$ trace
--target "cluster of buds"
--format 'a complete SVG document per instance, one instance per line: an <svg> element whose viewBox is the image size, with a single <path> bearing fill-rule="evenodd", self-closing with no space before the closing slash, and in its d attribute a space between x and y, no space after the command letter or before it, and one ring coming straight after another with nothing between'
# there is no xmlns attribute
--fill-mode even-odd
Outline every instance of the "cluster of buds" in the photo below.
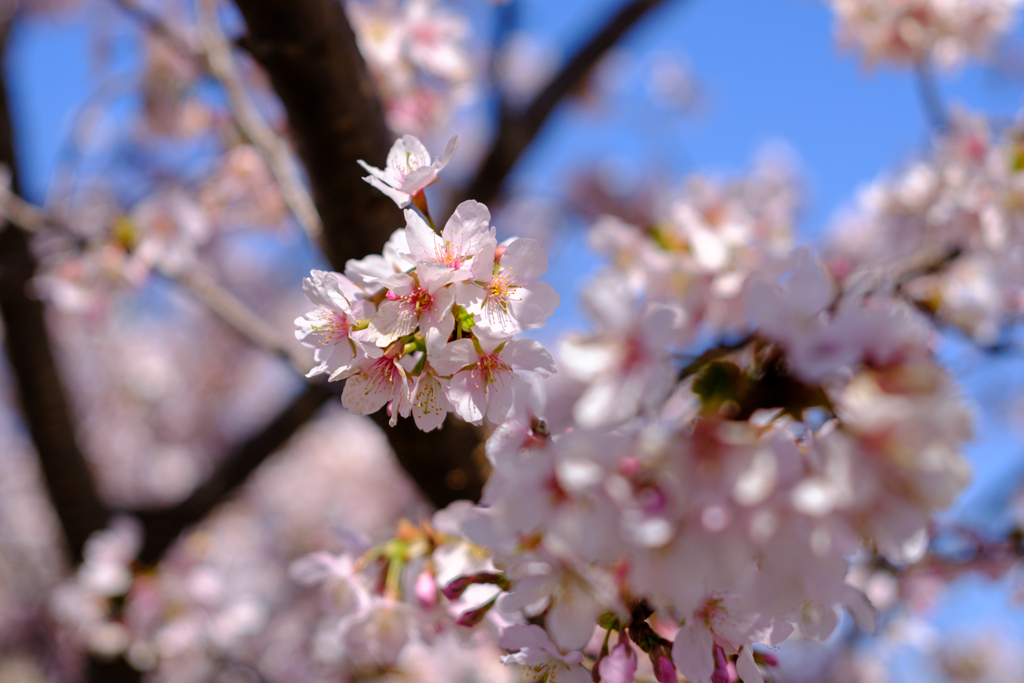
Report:
<svg viewBox="0 0 1024 683"><path fill-rule="evenodd" d="M471 200L459 205L438 235L429 213L424 189L433 182L456 148L457 137L449 141L445 155L435 162L415 137L405 136L392 147L385 171L363 164L372 174L365 179L405 209L406 226L392 234L381 255L348 262L344 274L316 270L304 282L304 293L317 308L296 321L298 339L316 350L317 365L309 375L329 374L329 380L347 380L342 401L355 414L370 414L388 404L392 423L411 414L419 427L427 432L441 425L450 410L472 424L503 422L510 408L521 370L547 376L555 372L553 359L538 341L516 337L517 333L542 325L558 306L558 296L548 284L537 279L547 271L547 258L538 241L514 238L498 245L487 206Z"/></svg>

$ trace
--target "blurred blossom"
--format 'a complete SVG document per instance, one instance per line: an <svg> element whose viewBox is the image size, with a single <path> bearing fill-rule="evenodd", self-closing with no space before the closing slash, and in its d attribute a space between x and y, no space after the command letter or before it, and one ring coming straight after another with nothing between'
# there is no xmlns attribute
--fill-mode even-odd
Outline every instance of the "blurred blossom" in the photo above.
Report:
<svg viewBox="0 0 1024 683"><path fill-rule="evenodd" d="M522 31L518 31L509 36L497 57L497 74L507 102L512 108L527 105L555 75L560 64L560 56L553 47Z"/></svg>
<svg viewBox="0 0 1024 683"><path fill-rule="evenodd" d="M1016 21L1020 0L827 0L836 14L840 42L854 45L863 51L865 60L869 65L883 61L924 64L931 61L945 68L960 66L967 58L990 56L997 40L1007 34Z"/></svg>

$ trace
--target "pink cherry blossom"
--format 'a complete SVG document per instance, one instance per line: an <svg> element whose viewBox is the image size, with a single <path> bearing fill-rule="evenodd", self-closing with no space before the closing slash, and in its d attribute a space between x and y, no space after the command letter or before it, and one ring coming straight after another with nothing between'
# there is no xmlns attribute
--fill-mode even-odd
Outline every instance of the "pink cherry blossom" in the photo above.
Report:
<svg viewBox="0 0 1024 683"><path fill-rule="evenodd" d="M408 403L410 389L406 371L398 361L397 355L399 350L395 349L376 356L369 354L349 369L338 375L335 379L347 379L341 399L346 408L358 415L368 415L374 413L386 404L391 403L391 425L396 424L398 416Z"/></svg>
<svg viewBox="0 0 1024 683"><path fill-rule="evenodd" d="M358 357L365 354L366 339L364 334L353 333L352 328L358 320L370 317L375 313L373 303L363 299L364 292L347 278L337 273L315 270L303 282L303 290L307 297L317 308L296 320L296 338L306 346L315 349L315 360L320 363L308 373L309 377L324 374L334 375L347 371Z"/></svg>
<svg viewBox="0 0 1024 683"><path fill-rule="evenodd" d="M497 264L483 252L473 259L473 282L457 284L458 300L474 316L478 326L491 336L508 337L525 330L541 326L559 305L559 297L548 283L536 280L547 271L547 256L539 243L531 239L519 238L498 249Z"/></svg>
<svg viewBox="0 0 1024 683"><path fill-rule="evenodd" d="M359 159L359 163L370 175L363 179L393 200L402 209L413 203L414 197L425 188L436 181L441 170L448 164L458 145L458 136L451 137L446 146L442 157L432 162L429 152L415 136L406 135L395 142L388 154L385 170L378 169Z"/></svg>
<svg viewBox="0 0 1024 683"><path fill-rule="evenodd" d="M522 666L534 680L542 680L552 683L588 683L592 680L590 674L581 664L583 652L575 651L564 654L550 639L545 631L540 626L512 624L503 630L498 642L501 647L517 652L502 657L502 663Z"/></svg>
<svg viewBox="0 0 1024 683"><path fill-rule="evenodd" d="M454 328L455 323L452 311L456 292L450 287L444 287L431 292L423 288L410 275L398 274L388 280L389 290L384 301L380 305L367 330L370 339L376 342L378 346L385 347L397 340L411 334L419 328L424 337L428 354L436 352L447 342Z"/></svg>
<svg viewBox="0 0 1024 683"><path fill-rule="evenodd" d="M421 285L432 292L446 284L473 279L474 258L483 253L491 257L496 245L493 228L489 227L490 213L485 205L470 200L460 204L447 222L441 234L436 234L415 211L407 209L405 215L407 223L406 234L411 258L417 263L417 271Z"/></svg>
<svg viewBox="0 0 1024 683"><path fill-rule="evenodd" d="M448 394L455 411L467 422L478 424L485 418L498 425L503 421L512 405L514 392L513 370L533 371L545 377L556 372L553 359L540 343L527 339L502 340L478 337L472 340L462 339L449 343L431 358L431 364L440 375L451 375Z"/></svg>

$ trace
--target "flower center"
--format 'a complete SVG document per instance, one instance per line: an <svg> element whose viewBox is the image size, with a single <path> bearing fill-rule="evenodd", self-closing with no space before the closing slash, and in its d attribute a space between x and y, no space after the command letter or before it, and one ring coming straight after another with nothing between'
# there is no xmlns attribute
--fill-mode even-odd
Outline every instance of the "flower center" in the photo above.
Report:
<svg viewBox="0 0 1024 683"><path fill-rule="evenodd" d="M488 288L488 298L493 302L493 305L499 305L503 308L507 308L507 305L510 298L511 291L517 288L513 278L509 275L497 275L492 280Z"/></svg>
<svg viewBox="0 0 1024 683"><path fill-rule="evenodd" d="M346 318L327 308L320 306L311 317L311 326L316 332L316 336L320 344L325 346L335 344L349 336L350 324Z"/></svg>
<svg viewBox="0 0 1024 683"><path fill-rule="evenodd" d="M394 385L400 375L399 371L392 356L383 356L375 361L373 365L364 373L367 379L367 395L375 388L382 385Z"/></svg>
<svg viewBox="0 0 1024 683"><path fill-rule="evenodd" d="M427 291L417 287L417 288L403 298L407 306L414 310L417 316L421 316L425 312L431 309L434 303L434 297Z"/></svg>
<svg viewBox="0 0 1024 683"><path fill-rule="evenodd" d="M461 242L457 244L448 240L435 242L435 258L437 262L442 263L449 268L456 269L460 268L467 260L464 248Z"/></svg>
<svg viewBox="0 0 1024 683"><path fill-rule="evenodd" d="M512 369L506 364L495 354L489 354L480 358L470 375L478 388L486 389L489 385L496 383L504 384L506 375L512 375Z"/></svg>

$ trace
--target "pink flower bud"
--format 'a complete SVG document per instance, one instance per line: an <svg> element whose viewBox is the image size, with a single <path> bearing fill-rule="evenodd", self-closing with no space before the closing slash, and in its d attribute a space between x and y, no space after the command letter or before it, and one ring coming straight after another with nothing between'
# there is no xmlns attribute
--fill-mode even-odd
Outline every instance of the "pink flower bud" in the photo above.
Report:
<svg viewBox="0 0 1024 683"><path fill-rule="evenodd" d="M474 575L459 577L455 579L442 589L443 595L449 600L453 601L458 599L471 584L494 584L506 590L505 580L502 574L494 572L482 572Z"/></svg>
<svg viewBox="0 0 1024 683"><path fill-rule="evenodd" d="M711 678L712 683L731 683L731 681L737 680L734 675L734 669L730 672L731 663L726 656L724 651L721 646L716 645L713 650L715 663L715 668Z"/></svg>
<svg viewBox="0 0 1024 683"><path fill-rule="evenodd" d="M418 577L415 583L414 590L416 596L422 607L429 609L434 607L437 603L437 585L431 572L424 570Z"/></svg>
<svg viewBox="0 0 1024 683"><path fill-rule="evenodd" d="M494 605L496 601L496 597L477 608L465 612L459 616L456 622L458 626L466 626L470 627L475 626L481 622L488 612Z"/></svg>
<svg viewBox="0 0 1024 683"><path fill-rule="evenodd" d="M650 652L651 659L656 679L660 683L677 683L678 679L675 666L671 660L660 646Z"/></svg>
<svg viewBox="0 0 1024 683"><path fill-rule="evenodd" d="M631 645L624 641L618 644L606 657L602 658L598 666L598 680L602 683L633 683L635 672L637 668L637 657Z"/></svg>

